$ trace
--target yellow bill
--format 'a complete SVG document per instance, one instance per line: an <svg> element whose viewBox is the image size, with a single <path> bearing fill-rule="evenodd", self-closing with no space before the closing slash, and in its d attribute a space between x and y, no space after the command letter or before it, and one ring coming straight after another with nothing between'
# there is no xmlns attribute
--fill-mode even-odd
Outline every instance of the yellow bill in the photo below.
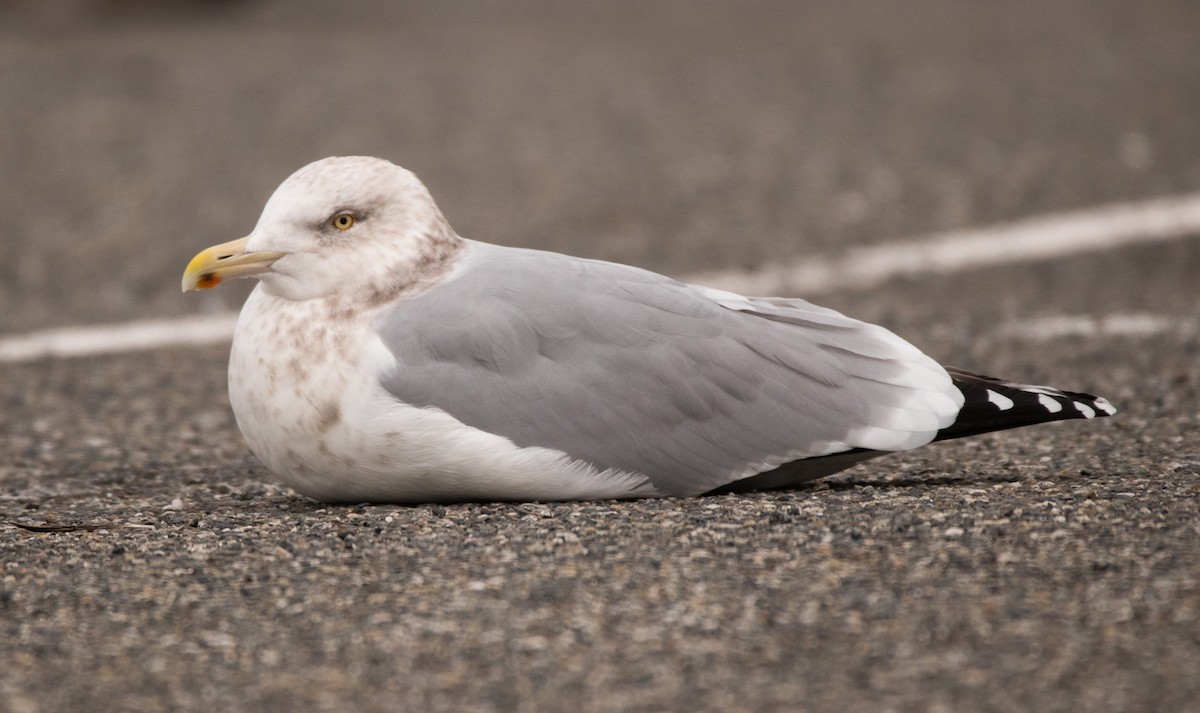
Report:
<svg viewBox="0 0 1200 713"><path fill-rule="evenodd" d="M249 239L247 237L207 248L193 257L186 267L182 280L182 292L216 287L220 282L229 277L249 277L259 275L267 271L274 262L286 255L286 253L262 251L246 252L245 247Z"/></svg>

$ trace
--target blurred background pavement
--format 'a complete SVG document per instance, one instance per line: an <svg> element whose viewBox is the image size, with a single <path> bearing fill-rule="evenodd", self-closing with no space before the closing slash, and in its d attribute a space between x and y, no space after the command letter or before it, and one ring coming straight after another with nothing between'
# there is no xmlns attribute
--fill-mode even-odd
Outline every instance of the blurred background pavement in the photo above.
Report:
<svg viewBox="0 0 1200 713"><path fill-rule="evenodd" d="M421 175L460 234L487 241L567 251L679 274L714 268L740 268L1049 212L1200 189L1196 117L1200 115L1200 14L1189 1L912 2L491 2L60 0L54 3L11 1L0 6L1 210L10 218L0 229L0 332L237 308L246 287L183 297L176 291L181 267L198 248L248 233L273 188L299 166L326 155L363 153L389 158Z"/></svg>

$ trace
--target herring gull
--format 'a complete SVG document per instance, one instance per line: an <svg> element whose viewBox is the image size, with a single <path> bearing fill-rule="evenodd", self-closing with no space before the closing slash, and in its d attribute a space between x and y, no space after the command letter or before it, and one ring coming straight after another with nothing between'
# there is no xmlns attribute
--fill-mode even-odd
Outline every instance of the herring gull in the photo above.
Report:
<svg viewBox="0 0 1200 713"><path fill-rule="evenodd" d="M229 362L229 397L239 427L250 447L270 471L299 492L323 501L559 500L675 496L789 487L845 469L868 458L940 440L1055 420L1111 415L1115 409L1100 397L1008 382L942 366L890 331L798 299L756 298L684 283L636 267L466 240L453 231L416 175L382 159L336 156L312 163L288 177L272 196L250 236L204 250L188 264L183 279L183 291L213 287L228 276L259 278L238 319Z"/></svg>

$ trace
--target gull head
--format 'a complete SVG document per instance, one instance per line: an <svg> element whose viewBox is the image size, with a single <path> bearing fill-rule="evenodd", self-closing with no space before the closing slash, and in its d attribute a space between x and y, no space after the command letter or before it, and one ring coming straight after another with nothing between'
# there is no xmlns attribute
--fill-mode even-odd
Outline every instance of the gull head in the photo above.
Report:
<svg viewBox="0 0 1200 713"><path fill-rule="evenodd" d="M446 261L462 243L444 219L424 185L414 174L383 159L368 157L331 157L309 164L285 179L268 201L254 230L246 237L204 249L189 262L182 280L183 291L214 287L227 277L258 277L267 293L296 301L323 298L368 299L386 293L397 293Z"/></svg>

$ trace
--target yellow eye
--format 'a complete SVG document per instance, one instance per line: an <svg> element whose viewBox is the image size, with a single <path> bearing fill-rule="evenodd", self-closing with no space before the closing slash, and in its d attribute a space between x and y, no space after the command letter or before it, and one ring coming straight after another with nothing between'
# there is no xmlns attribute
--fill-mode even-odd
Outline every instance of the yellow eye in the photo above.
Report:
<svg viewBox="0 0 1200 713"><path fill-rule="evenodd" d="M355 217L350 213L339 213L331 218L330 223L331 226L338 230L343 231L347 230L354 226L355 222Z"/></svg>

